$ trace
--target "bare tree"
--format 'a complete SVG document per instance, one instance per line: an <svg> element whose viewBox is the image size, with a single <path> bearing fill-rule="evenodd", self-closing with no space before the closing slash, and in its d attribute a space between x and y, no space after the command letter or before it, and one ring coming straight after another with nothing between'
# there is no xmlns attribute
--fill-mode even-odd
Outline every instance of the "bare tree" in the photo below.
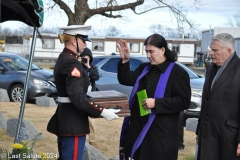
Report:
<svg viewBox="0 0 240 160"><path fill-rule="evenodd" d="M128 34L124 35L124 34L120 36L122 37L130 37L132 36Z"/></svg>
<svg viewBox="0 0 240 160"><path fill-rule="evenodd" d="M160 24L154 24L156 25L151 25L149 28L149 30L153 33L157 33L163 36L165 36L164 33L165 33L164 30L165 30L164 26L163 26Z"/></svg>
<svg viewBox="0 0 240 160"><path fill-rule="evenodd" d="M18 27L20 28L12 30L8 28L4 28L0 26L0 37L11 37L16 36L14 37L24 36L28 36L32 35L34 28L27 25L24 25L20 26ZM39 34L44 33L46 33L57 34L62 32L63 31L59 29L61 28L55 27L49 27L47 28L43 26L39 28Z"/></svg>
<svg viewBox="0 0 240 160"><path fill-rule="evenodd" d="M126 34L121 34L121 30L117 29L118 28L114 26L110 26L110 27L107 28L109 29L98 29L94 27L92 27L89 33L90 36L97 36L101 37L110 36L119 36L120 34L120 37L129 37L132 35Z"/></svg>
<svg viewBox="0 0 240 160"><path fill-rule="evenodd" d="M122 32L119 30L114 26L110 26L106 31L106 36L115 37L113 36L117 36Z"/></svg>
<svg viewBox="0 0 240 160"><path fill-rule="evenodd" d="M109 18L123 18L123 13L122 11L126 10L130 10L134 13L138 15L143 14L150 11L158 9L163 9L167 8L172 14L175 18L179 27L181 27L185 24L187 24L191 27L193 27L194 22L187 19L185 10L186 11L179 0L147 0L102 0L104 1L95 0L95 3L91 3L87 0L74 0L76 1L70 0L48 0L47 7L48 5L47 11L50 11L58 5L66 14L68 18L68 25L80 25L85 23L89 19L95 15L100 15ZM201 0L192 0L193 6L197 7L201 5ZM149 8L149 3L153 4Z"/></svg>
<svg viewBox="0 0 240 160"><path fill-rule="evenodd" d="M105 34L102 33L103 31L95 28L93 27L92 27L89 33L90 36L102 36Z"/></svg>
<svg viewBox="0 0 240 160"><path fill-rule="evenodd" d="M154 24L156 25L151 25L149 28L149 30L153 33L157 33L161 35L166 38L189 38L200 39L201 35L201 32L194 29L187 30L181 27L182 28L176 28L176 29L161 25L162 24Z"/></svg>
<svg viewBox="0 0 240 160"><path fill-rule="evenodd" d="M166 29L166 35L167 33L166 37L171 38L179 38L180 37L178 31L178 30L168 27L166 27L165 31Z"/></svg>
<svg viewBox="0 0 240 160"><path fill-rule="evenodd" d="M90 36L97 36L102 37L106 36L107 32L106 29L100 29L97 27L92 27L89 33Z"/></svg>
<svg viewBox="0 0 240 160"><path fill-rule="evenodd" d="M226 24L230 25L232 27L240 27L240 13L239 15L235 15L232 17L227 17L228 22Z"/></svg>
<svg viewBox="0 0 240 160"><path fill-rule="evenodd" d="M40 33L44 33L57 34L62 33L62 29L61 31L59 27L44 27L44 26L40 28L39 31Z"/></svg>
<svg viewBox="0 0 240 160"><path fill-rule="evenodd" d="M16 36L16 33L10 29L9 28L5 28L0 26L0 37L5 37L12 36Z"/></svg>
<svg viewBox="0 0 240 160"><path fill-rule="evenodd" d="M180 37L177 29L169 28L171 27L164 26L160 24L154 24L156 25L151 25L149 28L149 30L153 33L157 33L163 36L163 37L170 38L178 38Z"/></svg>
<svg viewBox="0 0 240 160"><path fill-rule="evenodd" d="M27 25L24 25L22 26L18 29L17 30L19 33L19 35L24 36L30 36L33 32L34 29L32 29L34 28Z"/></svg>

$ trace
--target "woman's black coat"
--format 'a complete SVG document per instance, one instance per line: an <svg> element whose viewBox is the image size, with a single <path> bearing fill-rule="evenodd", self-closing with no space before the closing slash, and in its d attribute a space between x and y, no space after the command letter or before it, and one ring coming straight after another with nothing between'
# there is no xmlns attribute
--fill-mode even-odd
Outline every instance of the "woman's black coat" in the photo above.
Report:
<svg viewBox="0 0 240 160"><path fill-rule="evenodd" d="M179 112L189 108L191 95L190 80L188 73L180 66L177 64L175 64L169 77L165 91L164 98L158 98L155 100L156 116L143 141L140 147L135 154L134 160L142 159L140 160L177 160L178 154L178 128ZM140 116L138 101L137 97L135 95L133 107L131 111L130 124L125 142L124 149L124 153L126 158L130 157L131 151L134 143L139 134L143 127L147 122L148 116ZM167 68L171 61L167 60L161 64L157 66L151 66L149 72L141 79L138 87L137 92L141 90L146 89L148 98L154 97L154 95L158 81L160 77L161 73L165 72ZM137 78L141 73L143 69L147 64L145 63L141 65L133 72L130 71L129 62L122 64L120 60L118 70L118 77L119 83L124 85L133 86Z"/></svg>

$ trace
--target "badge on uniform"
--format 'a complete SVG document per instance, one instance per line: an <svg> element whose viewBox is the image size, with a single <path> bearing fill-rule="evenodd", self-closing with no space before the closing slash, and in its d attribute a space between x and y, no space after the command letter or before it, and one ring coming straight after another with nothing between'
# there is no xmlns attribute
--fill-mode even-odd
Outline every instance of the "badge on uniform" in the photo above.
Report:
<svg viewBox="0 0 240 160"><path fill-rule="evenodd" d="M80 75L81 75L79 70L75 67L71 72L71 75L76 77L80 77Z"/></svg>

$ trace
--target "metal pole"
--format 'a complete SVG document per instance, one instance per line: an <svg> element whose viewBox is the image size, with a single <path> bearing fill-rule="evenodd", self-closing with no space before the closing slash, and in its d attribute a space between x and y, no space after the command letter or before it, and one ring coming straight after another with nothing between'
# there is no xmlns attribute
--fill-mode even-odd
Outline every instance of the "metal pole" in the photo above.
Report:
<svg viewBox="0 0 240 160"><path fill-rule="evenodd" d="M53 48L52 50L52 65L53 63Z"/></svg>
<svg viewBox="0 0 240 160"><path fill-rule="evenodd" d="M1 15L2 9L1 11L2 7L1 0L0 1L0 24L1 22L1 16L2 14Z"/></svg>
<svg viewBox="0 0 240 160"><path fill-rule="evenodd" d="M19 132L20 132L22 121L24 113L25 106L26 100L29 81L29 79L31 72L32 64L32 60L34 56L35 47L36 43L36 36L37 30L35 26L34 28L33 36L32 40L31 49L29 57L29 61L27 73L25 81L23 97L23 99L21 103L21 106L18 120L17 131L15 136L14 143L18 143Z"/></svg>

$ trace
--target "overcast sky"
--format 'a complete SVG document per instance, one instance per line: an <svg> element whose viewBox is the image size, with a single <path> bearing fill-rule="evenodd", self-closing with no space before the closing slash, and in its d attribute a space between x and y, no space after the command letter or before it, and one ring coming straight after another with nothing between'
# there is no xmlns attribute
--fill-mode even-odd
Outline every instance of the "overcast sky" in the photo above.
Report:
<svg viewBox="0 0 240 160"><path fill-rule="evenodd" d="M154 10L145 14L141 15L136 15L129 11L125 11L124 14L128 19L127 21L112 19L107 19L100 16L95 16L88 20L85 24L94 26L92 28L101 29L108 28L108 26L113 25L117 27L121 32L121 34L125 35L129 35L133 37L148 37L151 33L148 26L155 24L159 24L167 26L172 28L176 28L176 24L172 21L168 10L160 9L162 10ZM187 17L195 21L200 25L199 28L200 31L208 29L211 27L223 27L230 26L227 23L227 17L231 18L235 15L240 15L240 0L201 0L204 4L197 9L193 7L188 6L188 12ZM62 27L67 25L67 17L63 11L59 17L59 13L56 15L50 15L52 16L45 15L44 26L49 27L53 26L58 27ZM0 25L6 27L15 28L19 26L20 22L5 22ZM194 0L182 0L182 1L190 4Z"/></svg>

